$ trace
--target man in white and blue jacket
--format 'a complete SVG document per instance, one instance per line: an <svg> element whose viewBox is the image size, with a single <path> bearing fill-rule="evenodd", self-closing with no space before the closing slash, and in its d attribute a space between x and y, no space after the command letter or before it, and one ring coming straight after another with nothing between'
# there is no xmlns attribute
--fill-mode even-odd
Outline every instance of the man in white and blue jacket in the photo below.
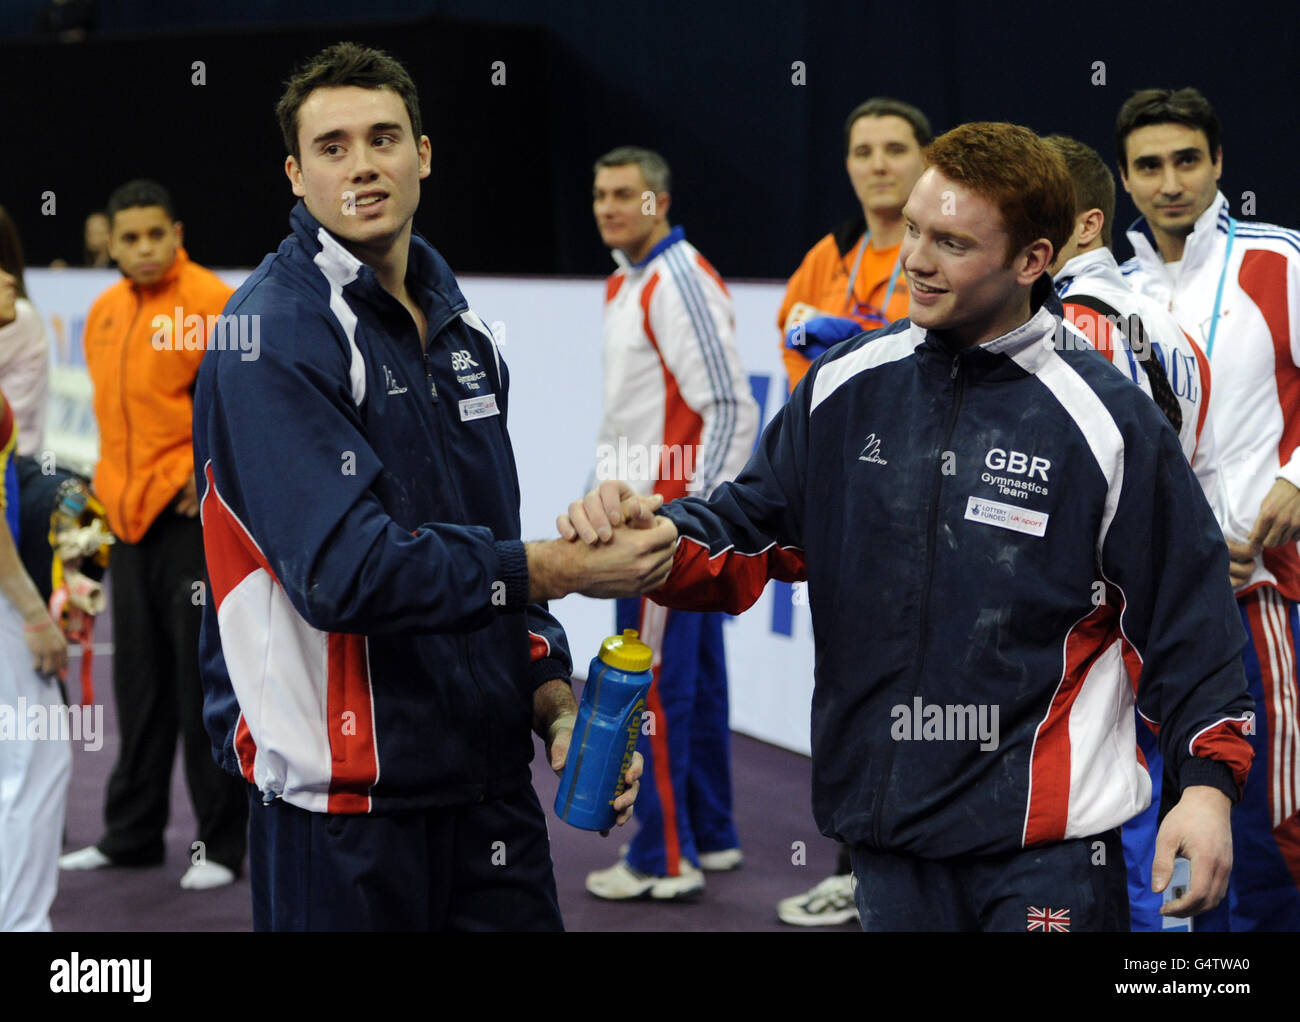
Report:
<svg viewBox="0 0 1300 1022"><path fill-rule="evenodd" d="M1135 740L1134 699L1155 729L1179 791L1156 841L1155 884L1166 887L1178 854L1191 860L1191 886L1163 911L1190 915L1222 899L1233 857L1229 816L1250 768L1249 701L1238 654L1245 640L1226 577L1227 553L1213 515L1166 418L1144 394L1080 338L1065 338L1045 271L1073 227L1073 187L1063 162L1028 129L1006 124L966 124L927 147L928 167L907 199L902 257L910 288L910 319L836 345L814 363L740 475L705 501L688 496L648 516L649 504L613 482L573 504L558 524L565 539L594 543L610 509L640 527L667 516L681 534L668 582L650 597L672 607L740 612L758 599L768 579L807 580L817 648L812 717L813 809L822 832L851 845L860 920L866 930L1127 930L1128 902L1119 827L1148 804L1152 788Z"/></svg>
<svg viewBox="0 0 1300 1022"><path fill-rule="evenodd" d="M519 486L506 424L508 375L487 329L466 303L447 264L410 226L431 157L411 80L402 66L383 53L343 42L320 53L290 79L278 110L288 152L286 171L299 202L290 217L292 232L231 298L197 382L194 436L209 583L200 644L206 720L220 764L250 782L250 858L255 928L297 930L560 929L544 815L531 785L532 729L546 739L553 768L563 766L576 709L569 685L570 656L561 627L545 608L546 544L525 547L519 538ZM615 806L626 820L637 789L634 782Z"/></svg>

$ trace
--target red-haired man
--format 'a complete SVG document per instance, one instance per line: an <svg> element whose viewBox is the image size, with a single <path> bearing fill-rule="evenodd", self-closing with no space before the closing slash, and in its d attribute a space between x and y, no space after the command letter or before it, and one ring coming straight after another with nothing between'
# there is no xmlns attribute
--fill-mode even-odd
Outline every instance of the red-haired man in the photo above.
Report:
<svg viewBox="0 0 1300 1022"><path fill-rule="evenodd" d="M1191 859L1191 886L1165 910L1183 916L1217 903L1226 888L1232 853L1228 814L1249 769L1251 748L1241 734L1251 709L1238 656L1244 638L1226 579L1227 554L1212 513L1167 421L1152 402L1085 343L1062 345L1046 270L1073 230L1073 187L1061 158L1024 127L985 123L962 125L927 147L928 166L906 202L902 260L910 288L910 320L837 346L813 364L741 475L706 501L688 497L662 509L613 482L573 504L558 525L566 538L597 543L611 512L637 527L666 516L680 533L671 576L651 597L673 607L741 612L756 600L768 579L807 580L818 648L812 726L814 812L822 832L851 844L860 919L865 930L1127 930L1129 912L1119 828L1150 800L1150 781L1136 753L1130 663L1141 662L1137 701L1155 723L1181 795L1160 828L1154 873L1167 881L1177 853Z"/></svg>

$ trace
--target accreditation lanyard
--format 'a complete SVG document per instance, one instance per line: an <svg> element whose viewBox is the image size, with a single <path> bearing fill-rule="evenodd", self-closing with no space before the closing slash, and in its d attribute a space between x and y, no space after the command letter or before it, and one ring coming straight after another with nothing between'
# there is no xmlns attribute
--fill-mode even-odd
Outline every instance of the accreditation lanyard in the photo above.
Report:
<svg viewBox="0 0 1300 1022"><path fill-rule="evenodd" d="M863 237L858 249L848 283L845 300L846 306L853 310L857 304L854 294L856 280L864 253L870 238L870 229L864 231ZM882 319L887 322L888 308L900 276L901 246L890 275L890 283L880 310Z"/></svg>
<svg viewBox="0 0 1300 1022"><path fill-rule="evenodd" d="M1229 217L1228 237L1223 266L1219 278L1209 334L1206 346L1206 356L1208 360L1212 354L1219 318L1222 297L1237 224L1236 220Z"/></svg>

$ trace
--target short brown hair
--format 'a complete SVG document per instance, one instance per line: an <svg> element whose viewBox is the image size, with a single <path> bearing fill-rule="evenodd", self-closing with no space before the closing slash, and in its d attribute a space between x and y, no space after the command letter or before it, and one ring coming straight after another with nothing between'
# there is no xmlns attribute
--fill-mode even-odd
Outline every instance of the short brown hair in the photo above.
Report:
<svg viewBox="0 0 1300 1022"><path fill-rule="evenodd" d="M413 81L403 65L384 51L350 42L339 42L321 51L295 70L285 84L285 90L275 109L287 151L297 160L301 159L298 137L298 113L302 104L315 89L352 86L370 89L391 89L402 98L410 120L414 139L417 143L422 133L418 97Z"/></svg>
<svg viewBox="0 0 1300 1022"><path fill-rule="evenodd" d="M909 123L919 146L923 148L933 140L933 134L930 123L925 114L916 107L905 102L887 97L873 97L860 104L851 111L844 124L844 146L846 157L849 153L852 128L856 121L864 117L874 117L895 116L903 119Z"/></svg>
<svg viewBox="0 0 1300 1022"><path fill-rule="evenodd" d="M621 146L606 153L596 160L593 167L593 175L603 168L623 166L633 164L637 165L648 188L657 194L664 193L671 194L671 171L665 159L655 151L635 146Z"/></svg>
<svg viewBox="0 0 1300 1022"><path fill-rule="evenodd" d="M1112 223L1114 216L1116 193L1115 178L1098 152L1086 144L1064 135L1045 136L1043 141L1061 156L1073 181L1075 196L1074 215L1096 208L1103 213L1102 242L1108 249L1112 244Z"/></svg>
<svg viewBox="0 0 1300 1022"><path fill-rule="evenodd" d="M1210 102L1196 88L1186 87L1178 90L1152 88L1136 91L1120 108L1116 122L1116 149L1121 170L1127 175L1126 142L1128 135L1138 128L1155 124L1176 123L1201 130L1206 136L1210 159L1214 160L1220 148L1220 125Z"/></svg>
<svg viewBox="0 0 1300 1022"><path fill-rule="evenodd" d="M973 122L957 127L938 138L925 149L926 162L948 178L997 204L1009 237L1007 264L1026 246L1037 239L1046 237L1056 255L1072 235L1074 222L1074 190L1063 159L1028 128L1003 122Z"/></svg>

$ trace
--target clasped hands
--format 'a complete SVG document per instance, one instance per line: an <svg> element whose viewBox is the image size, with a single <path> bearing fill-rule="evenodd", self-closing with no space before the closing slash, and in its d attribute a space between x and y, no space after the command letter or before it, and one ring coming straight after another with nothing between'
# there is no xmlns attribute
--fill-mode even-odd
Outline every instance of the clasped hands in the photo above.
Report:
<svg viewBox="0 0 1300 1022"><path fill-rule="evenodd" d="M559 598L573 592L597 598L637 597L662 585L671 571L678 530L668 518L653 514L663 503L662 495L640 496L624 481L605 481L556 519L560 539L527 544L531 601Z"/></svg>

